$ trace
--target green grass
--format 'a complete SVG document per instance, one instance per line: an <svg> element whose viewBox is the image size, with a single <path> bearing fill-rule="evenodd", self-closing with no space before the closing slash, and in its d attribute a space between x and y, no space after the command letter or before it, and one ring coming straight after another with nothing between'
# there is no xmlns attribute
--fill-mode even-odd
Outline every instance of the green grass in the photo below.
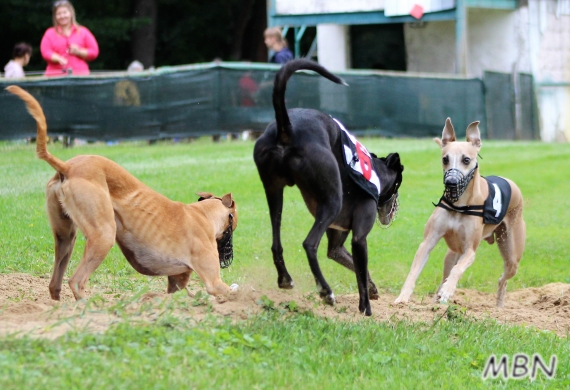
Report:
<svg viewBox="0 0 570 390"><path fill-rule="evenodd" d="M161 317L155 324L134 326L124 323L115 326L104 334L71 332L55 340L5 339L0 350L0 385L4 389L43 388L149 388L160 389L183 388L212 389L306 389L317 388L350 389L365 388L369 389L504 388L567 388L570 384L570 370L566 363L570 357L567 342L553 335L520 328L512 328L484 322L478 323L466 321L460 316L439 322L436 326L398 322L377 323L364 319L353 322L337 322L304 314L289 316L268 312L236 324L211 317L198 324L183 322L167 315ZM550 380L540 371L534 383L527 378L519 381L495 379L482 380L482 373L489 355L513 354L513 351L530 355L538 353L547 361L556 353L559 361L555 380Z"/></svg>
<svg viewBox="0 0 570 390"><path fill-rule="evenodd" d="M567 339L536 331L462 319L434 324L376 323L364 320L349 324L300 314L278 320L268 314L233 325L213 320L198 324L182 324L166 317L151 325L118 324L102 336L80 331L53 341L0 338L0 388L66 388L134 388L143 383L145 388L170 388L178 385L194 388L357 388L423 388L542 387L550 385L560 388L569 386ZM66 149L50 144L50 152L65 160L79 154L101 154L119 163L149 186L176 201L195 202L197 191L208 191L220 195L231 191L239 207L239 224L234 236L234 265L221 273L225 282L247 283L262 289L276 289L276 272L272 264L270 224L265 196L252 159L253 142L246 141L213 143L206 137L191 143L126 143L110 147L98 144ZM487 142L483 146L479 163L482 174L505 176L517 182L525 198L524 216L527 226L527 244L519 271L509 284L508 291L555 282L570 282L567 263L570 232L570 144ZM430 140L364 138L360 141L379 156L398 150L405 166L399 218L387 231L376 226L368 237L370 274L381 291L398 293L423 235L423 228L443 190L439 148ZM0 142L0 169L4 177L0 192L0 273L22 272L40 276L51 274L54 245L45 213L44 185L54 173L51 167L35 158L33 146ZM299 291L315 291L314 282L301 245L313 221L296 187L286 190L282 235L286 263ZM483 382L480 378L484 361L490 354L517 353L540 353L547 359L557 353L560 363L555 381ZM166 283L137 274L128 264L116 246L91 278L91 284L104 291L123 292L141 288L164 289ZM494 293L503 266L496 245L481 244L476 260L459 282L459 286ZM336 294L357 293L355 276L326 258L324 241L319 251L323 272ZM431 293L440 283L445 246L442 241L435 249L416 286L419 295ZM75 269L85 246L82 237L77 243L67 275Z"/></svg>

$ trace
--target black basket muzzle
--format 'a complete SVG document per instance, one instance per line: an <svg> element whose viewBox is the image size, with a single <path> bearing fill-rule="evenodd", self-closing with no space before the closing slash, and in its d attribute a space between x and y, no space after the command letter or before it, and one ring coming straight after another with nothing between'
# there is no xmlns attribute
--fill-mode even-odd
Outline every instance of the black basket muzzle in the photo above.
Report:
<svg viewBox="0 0 570 390"><path fill-rule="evenodd" d="M224 231L221 239L217 241L217 245L218 249L220 265L221 268L228 268L232 264L233 260L233 239L232 241L233 233L233 214L229 214L229 224L228 228Z"/></svg>
<svg viewBox="0 0 570 390"><path fill-rule="evenodd" d="M478 163L466 176L459 170L454 168L444 172L444 179L443 181L445 186L444 195L445 199L451 203L455 203L462 195L472 179L474 175L475 171L478 167Z"/></svg>
<svg viewBox="0 0 570 390"><path fill-rule="evenodd" d="M382 204L378 206L377 211L377 221L379 226L386 229L390 227L393 222L397 219L399 208L399 193L395 192L392 197ZM387 217L389 220L387 224L382 224L380 216L381 210L384 205L390 203L391 205L390 211L388 212Z"/></svg>

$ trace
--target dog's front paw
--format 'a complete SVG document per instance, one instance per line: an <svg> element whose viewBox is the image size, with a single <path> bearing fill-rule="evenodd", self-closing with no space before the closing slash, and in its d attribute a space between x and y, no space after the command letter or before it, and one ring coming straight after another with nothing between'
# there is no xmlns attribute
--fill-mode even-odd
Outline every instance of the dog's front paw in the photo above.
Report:
<svg viewBox="0 0 570 390"><path fill-rule="evenodd" d="M404 304L409 302L409 299L405 297L401 296L400 296L392 303L396 305L399 304Z"/></svg>
<svg viewBox="0 0 570 390"><path fill-rule="evenodd" d="M449 292L443 290L438 293L437 297L440 303L445 303L449 302L453 294Z"/></svg>

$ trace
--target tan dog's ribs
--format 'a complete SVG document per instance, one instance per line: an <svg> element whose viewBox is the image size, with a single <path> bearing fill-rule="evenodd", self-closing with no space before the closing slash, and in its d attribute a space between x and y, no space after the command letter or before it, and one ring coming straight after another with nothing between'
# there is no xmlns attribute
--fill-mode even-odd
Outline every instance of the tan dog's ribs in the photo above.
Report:
<svg viewBox="0 0 570 390"><path fill-rule="evenodd" d="M221 280L219 259L216 239L221 238L232 221L232 232L237 226L238 220L237 207L230 192L220 198L205 192L199 194L201 202L186 204L173 201L149 188L116 163L101 156L79 155L65 162L47 152L47 126L43 110L35 98L19 87L11 86L6 89L21 98L37 124L37 156L52 166L57 172L48 183L46 194L47 200L47 211L55 242L54 268L49 286L51 298L59 301L64 275L68 266L75 242L77 229L81 230L86 239L85 250L77 268L69 280L69 285L76 299L82 299L90 276L102 262L116 241L135 270L148 275L160 275L168 277L167 293L172 293L186 288L191 274L194 270L204 283L209 294L220 296L226 296L232 289Z"/></svg>

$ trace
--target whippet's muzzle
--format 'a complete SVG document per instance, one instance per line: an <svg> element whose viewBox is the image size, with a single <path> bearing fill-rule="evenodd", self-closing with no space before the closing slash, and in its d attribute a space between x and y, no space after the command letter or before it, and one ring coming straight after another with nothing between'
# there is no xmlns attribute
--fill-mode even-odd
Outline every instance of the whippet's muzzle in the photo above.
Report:
<svg viewBox="0 0 570 390"><path fill-rule="evenodd" d="M232 241L233 233L233 214L229 214L229 224L228 228L224 231L221 239L217 241L217 244L219 256L220 265L221 269L229 267L232 263L233 259L233 239Z"/></svg>
<svg viewBox="0 0 570 390"><path fill-rule="evenodd" d="M459 170L455 168L449 170L444 173L444 180L443 180L445 187L444 196L447 201L454 203L459 199L464 192L474 175L475 171L478 167L478 163L474 168L465 175Z"/></svg>

